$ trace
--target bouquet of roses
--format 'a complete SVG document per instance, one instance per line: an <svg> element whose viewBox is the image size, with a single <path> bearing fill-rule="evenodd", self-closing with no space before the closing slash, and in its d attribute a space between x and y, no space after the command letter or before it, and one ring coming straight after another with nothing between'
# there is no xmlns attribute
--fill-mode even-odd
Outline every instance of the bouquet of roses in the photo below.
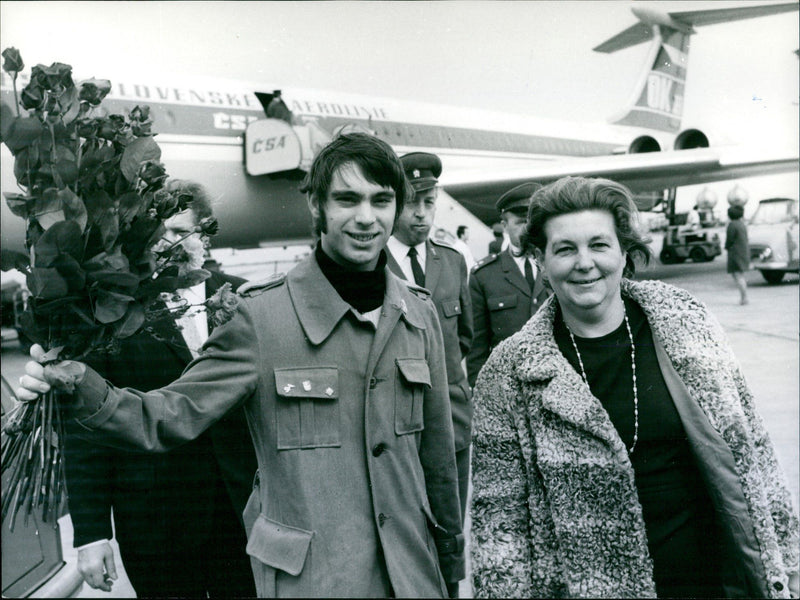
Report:
<svg viewBox="0 0 800 600"><path fill-rule="evenodd" d="M34 65L27 85L17 96L17 75L25 67L17 49L3 50L3 69L12 77L15 106L1 105L0 137L14 156L14 174L22 193L4 194L12 213L26 220L26 252L2 249L2 270L15 268L25 273L30 295L21 323L24 335L48 349L47 360L81 359L95 351L112 352L120 339L135 334L151 319L177 318L190 307L165 308L159 297L200 283L211 274L196 265L187 268L187 252L181 242L163 243L164 221L191 205L192 194L164 187L167 174L159 159L162 154L151 130L152 123L147 106L136 106L126 115L108 113L101 103L112 87L109 80L92 79L75 84L69 64ZM11 528L21 507L26 516L42 503L45 516L56 513L61 501L63 424L54 391L37 401L21 405L10 418L2 433L3 518L12 510ZM211 218L202 220L197 229L204 235L216 234L217 222ZM212 309L229 306L215 296L206 303ZM67 382L72 375L67 371L55 374Z"/></svg>

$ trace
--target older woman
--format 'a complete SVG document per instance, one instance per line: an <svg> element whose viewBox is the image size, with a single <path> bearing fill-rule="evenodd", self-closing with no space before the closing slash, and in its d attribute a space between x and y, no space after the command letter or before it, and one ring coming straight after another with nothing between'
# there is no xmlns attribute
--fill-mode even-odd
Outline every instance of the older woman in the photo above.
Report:
<svg viewBox="0 0 800 600"><path fill-rule="evenodd" d="M657 281L631 282L635 256L649 261L650 251L635 227L636 211L627 188L607 180L565 178L536 192L530 207L526 244L534 247L555 294L521 331L496 348L479 375L475 390L472 527L474 591L477 597L787 597L797 590L798 521L773 448L740 369L718 324L701 303L684 291Z"/></svg>

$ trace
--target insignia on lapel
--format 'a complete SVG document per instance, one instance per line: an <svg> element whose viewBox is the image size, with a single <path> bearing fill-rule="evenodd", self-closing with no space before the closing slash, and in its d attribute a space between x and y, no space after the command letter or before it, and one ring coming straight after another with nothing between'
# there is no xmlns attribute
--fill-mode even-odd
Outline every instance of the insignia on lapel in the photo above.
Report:
<svg viewBox="0 0 800 600"><path fill-rule="evenodd" d="M293 384L289 383L283 387L284 394L285 393L289 393L295 387Z"/></svg>
<svg viewBox="0 0 800 600"><path fill-rule="evenodd" d="M312 384L310 380L306 380L302 382L302 386L305 391L310 391L312 388Z"/></svg>

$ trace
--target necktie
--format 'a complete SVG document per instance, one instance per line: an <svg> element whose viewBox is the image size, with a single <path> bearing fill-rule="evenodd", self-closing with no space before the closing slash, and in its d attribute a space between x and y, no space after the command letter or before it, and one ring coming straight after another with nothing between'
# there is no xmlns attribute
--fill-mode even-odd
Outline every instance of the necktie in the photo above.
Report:
<svg viewBox="0 0 800 600"><path fill-rule="evenodd" d="M425 279L423 271L418 261L417 256L417 251L415 247L411 247L408 252L408 256L410 260L412 272L417 285L424 287Z"/></svg>
<svg viewBox="0 0 800 600"><path fill-rule="evenodd" d="M525 278L527 281L530 288L531 292L533 292L535 281L532 267L530 258L525 258L524 266L524 270Z"/></svg>

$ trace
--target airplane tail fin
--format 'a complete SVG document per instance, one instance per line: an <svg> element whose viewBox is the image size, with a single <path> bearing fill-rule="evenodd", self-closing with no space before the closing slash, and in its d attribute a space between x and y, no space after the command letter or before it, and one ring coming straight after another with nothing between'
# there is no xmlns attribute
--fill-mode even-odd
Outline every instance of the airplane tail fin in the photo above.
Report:
<svg viewBox="0 0 800 600"><path fill-rule="evenodd" d="M687 71L690 36L695 33L693 27L752 18L798 10L798 2L777 4L764 4L755 6L665 13L651 8L636 6L631 9L639 22L594 48L598 52L610 53L651 40L651 49L627 109L610 120L615 124L646 128L675 133L680 129Z"/></svg>

